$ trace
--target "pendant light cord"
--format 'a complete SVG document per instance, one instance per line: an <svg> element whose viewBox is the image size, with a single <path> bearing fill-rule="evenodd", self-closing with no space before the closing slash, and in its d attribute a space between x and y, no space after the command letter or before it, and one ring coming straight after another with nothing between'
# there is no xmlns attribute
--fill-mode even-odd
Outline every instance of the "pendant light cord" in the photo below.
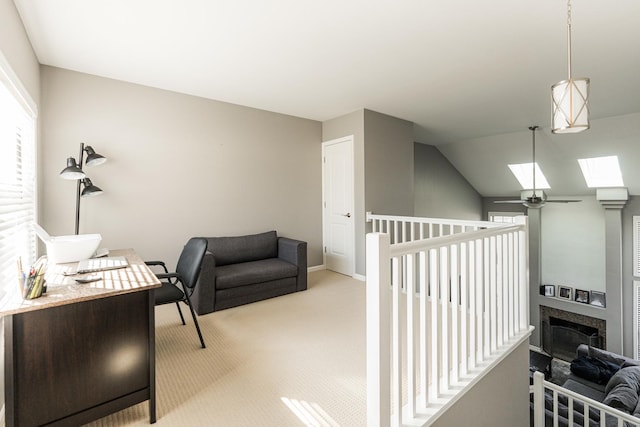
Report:
<svg viewBox="0 0 640 427"><path fill-rule="evenodd" d="M571 82L572 71L571 62L572 53L571 52L571 4L570 0L567 0L567 33L568 55L568 78Z"/></svg>

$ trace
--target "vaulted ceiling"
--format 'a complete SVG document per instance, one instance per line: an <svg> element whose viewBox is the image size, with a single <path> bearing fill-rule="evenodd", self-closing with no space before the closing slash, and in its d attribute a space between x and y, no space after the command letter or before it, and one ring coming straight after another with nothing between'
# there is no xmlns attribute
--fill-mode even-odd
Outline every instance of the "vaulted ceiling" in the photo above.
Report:
<svg viewBox="0 0 640 427"><path fill-rule="evenodd" d="M40 63L44 64L321 121L366 108L414 122L416 141L437 146L483 196L516 195L520 188L506 165L530 161L531 147L528 125L540 125L538 160L551 185L550 195L591 194L579 171L576 158L617 154L620 158L624 181L632 194L640 194L640 169L633 164L640 158L640 124L640 1L574 0L572 4L573 76L591 78L591 129L578 135L550 135L550 85L567 78L567 3L562 0L488 0L484 1L436 0L369 0L219 0L113 0L101 2L81 0L14 0Z"/></svg>

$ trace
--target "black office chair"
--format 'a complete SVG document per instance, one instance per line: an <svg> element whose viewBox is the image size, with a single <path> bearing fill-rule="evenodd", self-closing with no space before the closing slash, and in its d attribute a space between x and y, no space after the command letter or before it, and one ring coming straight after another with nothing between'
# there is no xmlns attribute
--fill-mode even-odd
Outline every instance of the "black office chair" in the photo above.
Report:
<svg viewBox="0 0 640 427"><path fill-rule="evenodd" d="M199 277L202 261L207 248L207 240L204 238L191 238L185 246L180 256L177 264L175 273L169 273L165 263L161 261L149 261L144 263L150 266L161 266L165 273L155 274L162 283L161 287L155 289L155 305L162 305L170 303L176 303L183 325L186 325L180 306L180 302L186 303L189 307L202 347L206 348L190 298Z"/></svg>

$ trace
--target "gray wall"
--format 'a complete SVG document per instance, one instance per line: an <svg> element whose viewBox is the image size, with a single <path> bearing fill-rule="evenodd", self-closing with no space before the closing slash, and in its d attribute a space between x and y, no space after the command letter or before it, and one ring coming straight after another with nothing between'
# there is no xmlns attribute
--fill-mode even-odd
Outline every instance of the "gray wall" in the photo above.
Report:
<svg viewBox="0 0 640 427"><path fill-rule="evenodd" d="M543 284L562 285L580 289L605 292L606 288L605 277L605 211L594 196L582 196L580 203L548 203L541 211L541 279Z"/></svg>
<svg viewBox="0 0 640 427"><path fill-rule="evenodd" d="M13 71L17 76L34 101L38 104L40 96L39 75L39 63L27 35L14 4L11 0L0 0L0 50L10 64Z"/></svg>
<svg viewBox="0 0 640 427"><path fill-rule="evenodd" d="M414 210L414 195L413 126L411 122L369 110L365 110L364 118L365 132L365 211L381 214L411 216Z"/></svg>
<svg viewBox="0 0 640 427"><path fill-rule="evenodd" d="M194 236L216 236L245 234L275 229L282 235L307 241L309 266L322 264L321 191L321 123L269 112L151 88L61 69L42 66L42 105L44 150L39 154L44 166L41 180L44 184L41 200L44 217L43 225L52 234L72 234L74 225L75 182L58 178L68 156L78 157L79 143L85 142L110 159L102 166L84 169L90 178L106 192L102 196L82 200L80 231L85 233L98 232L103 235L103 246L110 248L133 247L144 259L163 259L173 266L187 238Z"/></svg>
<svg viewBox="0 0 640 427"><path fill-rule="evenodd" d="M468 182L439 151L436 147L419 143L414 143L414 171L415 193L414 212L416 216L438 218L449 218L471 220L478 220L487 219L482 217L482 198Z"/></svg>
<svg viewBox="0 0 640 427"><path fill-rule="evenodd" d="M365 276L365 234L371 228L365 222L367 211L382 214L413 215L413 123L366 109L357 111L322 123L322 141L328 141L350 135L354 135L355 213L354 220L356 259L356 274Z"/></svg>

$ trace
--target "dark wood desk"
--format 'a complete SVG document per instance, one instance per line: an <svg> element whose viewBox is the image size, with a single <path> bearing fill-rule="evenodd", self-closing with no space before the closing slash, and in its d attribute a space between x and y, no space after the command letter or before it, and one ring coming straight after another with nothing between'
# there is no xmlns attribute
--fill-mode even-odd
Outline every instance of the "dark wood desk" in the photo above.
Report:
<svg viewBox="0 0 640 427"><path fill-rule="evenodd" d="M18 297L0 310L0 315L4 316L5 346L5 401L7 426L64 425L75 426L89 422L148 399L150 422L156 422L155 381L155 344L154 289L160 286L160 282L133 250L110 251L113 256L124 255L130 264L128 268L101 272L102 280L87 284L77 284L72 276L63 276L64 272L75 268L75 264L50 265L46 272L47 293L38 299L25 301Z"/></svg>

